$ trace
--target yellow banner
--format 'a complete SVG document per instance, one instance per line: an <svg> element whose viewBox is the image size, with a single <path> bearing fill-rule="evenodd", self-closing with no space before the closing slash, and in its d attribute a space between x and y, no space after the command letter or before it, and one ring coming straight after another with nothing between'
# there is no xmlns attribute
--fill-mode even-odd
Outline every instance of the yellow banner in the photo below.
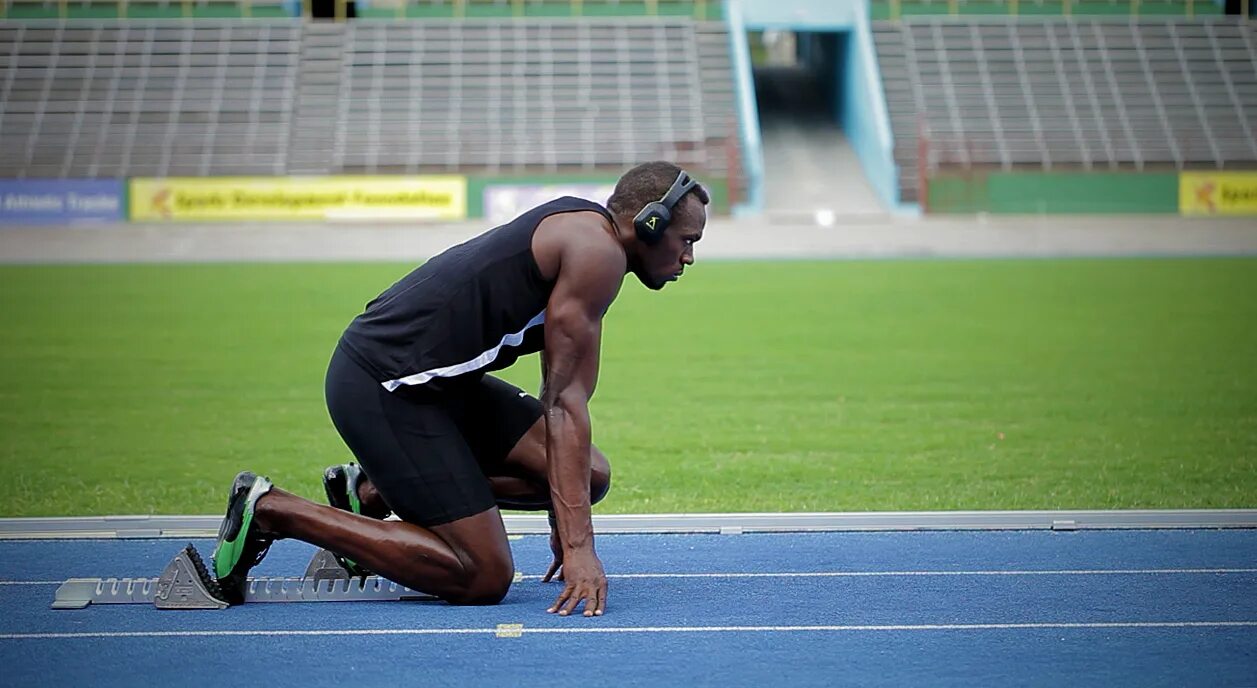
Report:
<svg viewBox="0 0 1257 688"><path fill-rule="evenodd" d="M1182 172L1179 176L1179 204L1181 215L1257 215L1257 172Z"/></svg>
<svg viewBox="0 0 1257 688"><path fill-rule="evenodd" d="M338 177L246 177L133 179L130 183L130 216L132 220L286 220L309 219L465 219L467 214L467 179L461 176L342 176Z"/></svg>

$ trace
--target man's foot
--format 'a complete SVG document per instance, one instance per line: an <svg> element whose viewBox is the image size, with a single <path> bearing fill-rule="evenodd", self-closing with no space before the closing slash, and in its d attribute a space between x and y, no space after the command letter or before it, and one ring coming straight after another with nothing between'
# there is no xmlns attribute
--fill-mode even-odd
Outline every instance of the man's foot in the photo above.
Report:
<svg viewBox="0 0 1257 688"><path fill-rule="evenodd" d="M336 465L326 468L322 478L329 504L336 508L362 515L362 505L358 490L365 476L360 467L352 463ZM364 577L371 575L371 573L351 560L333 552L337 562L349 572L351 576Z"/></svg>
<svg viewBox="0 0 1257 688"><path fill-rule="evenodd" d="M213 557L214 573L229 602L236 604L242 602L248 571L262 561L274 539L272 535L264 534L255 519L257 500L271 490L272 484L268 479L245 470L236 476L229 497L227 511L220 529Z"/></svg>
<svg viewBox="0 0 1257 688"><path fill-rule="evenodd" d="M351 463L329 466L324 472L322 479L328 501L331 506L357 514L362 514L362 505L359 495L358 489L365 475L357 464Z"/></svg>

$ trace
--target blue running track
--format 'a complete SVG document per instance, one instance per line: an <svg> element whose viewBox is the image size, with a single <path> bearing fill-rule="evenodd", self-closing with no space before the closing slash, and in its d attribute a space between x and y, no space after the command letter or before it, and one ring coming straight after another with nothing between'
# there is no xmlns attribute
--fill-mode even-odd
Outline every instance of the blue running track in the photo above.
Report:
<svg viewBox="0 0 1257 688"><path fill-rule="evenodd" d="M408 686L792 686L850 685L1257 686L1257 530L1177 530L1173 531L1031 531L599 536L597 547L610 576L610 603L606 616L562 618L544 613L560 586L538 581L549 562L547 538L533 535L513 542L517 568L525 575L497 607L455 607L437 602L254 604L218 611L159 611L143 604L50 610L56 584L68 577L156 576L183 543L169 540L0 541L0 685L148 686L257 685L273 688ZM313 549L299 542L281 541L255 573L259 575L301 575ZM514 632L500 633L502 624L522 625ZM213 542L195 542L207 556Z"/></svg>

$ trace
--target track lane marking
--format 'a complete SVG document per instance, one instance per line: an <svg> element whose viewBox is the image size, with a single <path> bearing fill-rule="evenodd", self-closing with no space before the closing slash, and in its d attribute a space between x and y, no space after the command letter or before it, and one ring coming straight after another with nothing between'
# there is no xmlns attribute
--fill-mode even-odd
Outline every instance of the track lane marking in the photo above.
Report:
<svg viewBox="0 0 1257 688"><path fill-rule="evenodd" d="M842 571L820 572L735 572L713 573L698 572L682 573L643 573L607 574L608 578L632 579L639 578L789 578L842 577L987 576L1053 576L1130 575L1196 575L1257 573L1257 568L1185 568L1181 569L1082 569L1060 570L977 570L955 571ZM525 575L523 580L541 580L541 575Z"/></svg>
<svg viewBox="0 0 1257 688"><path fill-rule="evenodd" d="M1257 628L1257 621L1240 621L1091 622L1048 622L965 624L820 625L772 626L693 626L525 628L510 629L523 635L568 634L687 633L796 633L819 632L903 632L1068 629L1128 629ZM287 629L261 630L116 631L52 633L20 633L0 634L0 640L119 638L300 636L410 636L433 635L483 635L496 637L501 631L500 627L487 628L441 628L317 630Z"/></svg>
<svg viewBox="0 0 1257 688"><path fill-rule="evenodd" d="M665 572L608 574L608 579L668 579L769 578L836 578L962 576L1084 576L1117 575L1189 575L1250 574L1257 573L1257 568L1181 568L1177 569L1081 569L1059 570L978 570L956 571L837 571L815 572L697 572L671 573ZM30 581L0 581L0 586L23 586L60 585L63 580L34 580ZM517 575L514 581L541 580L542 575Z"/></svg>

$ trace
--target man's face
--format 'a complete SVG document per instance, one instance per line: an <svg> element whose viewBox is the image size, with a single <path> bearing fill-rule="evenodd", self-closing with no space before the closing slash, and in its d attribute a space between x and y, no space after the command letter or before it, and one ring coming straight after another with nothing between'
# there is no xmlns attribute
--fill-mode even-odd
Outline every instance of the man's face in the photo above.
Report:
<svg viewBox="0 0 1257 688"><path fill-rule="evenodd" d="M701 218L699 222L674 221L664 233L660 241L652 246L643 246L642 259L638 268L635 272L640 281L649 288L655 290L661 289L668 283L680 278L686 266L694 264L694 244L702 238L705 222L705 213L689 214Z"/></svg>

